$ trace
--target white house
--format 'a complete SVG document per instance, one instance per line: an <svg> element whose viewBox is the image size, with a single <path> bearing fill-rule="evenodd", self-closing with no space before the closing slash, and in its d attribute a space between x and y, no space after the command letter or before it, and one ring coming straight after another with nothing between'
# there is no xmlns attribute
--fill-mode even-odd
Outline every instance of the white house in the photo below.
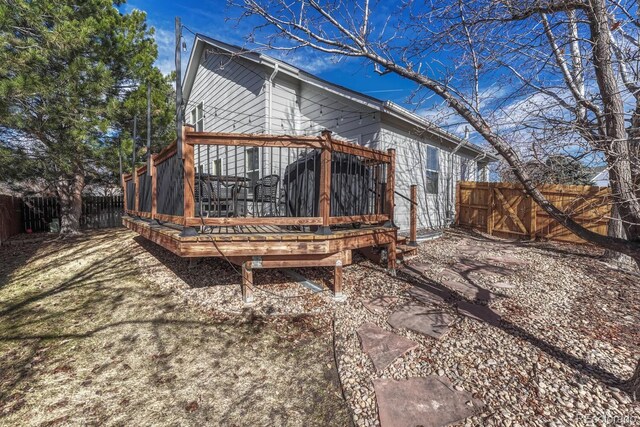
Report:
<svg viewBox="0 0 640 427"><path fill-rule="evenodd" d="M497 159L477 146L439 128L425 119L389 101L382 101L326 81L282 61L260 53L252 52L197 34L183 84L183 92L186 108L186 121L194 125L198 131L303 135L319 135L322 130L331 130L334 136L376 149L396 148L396 192L408 198L411 184L418 184L419 211L419 227L424 230L448 226L454 217L456 184L460 179L483 181L488 179L488 164ZM253 180L281 169L288 160L282 156L264 155L259 148L252 147L221 155L220 151L196 154L196 162L202 170L215 173L243 173ZM398 195L396 199L395 222L402 231L409 228L409 201Z"/></svg>

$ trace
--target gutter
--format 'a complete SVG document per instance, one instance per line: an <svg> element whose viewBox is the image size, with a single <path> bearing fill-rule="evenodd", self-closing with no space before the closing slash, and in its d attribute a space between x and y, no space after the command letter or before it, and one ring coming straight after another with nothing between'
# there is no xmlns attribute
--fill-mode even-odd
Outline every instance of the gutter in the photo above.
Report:
<svg viewBox="0 0 640 427"><path fill-rule="evenodd" d="M270 75L267 81L267 113L266 134L272 134L272 98L273 100L272 90L274 78L275 78L279 71L279 64L275 63L273 67L273 71Z"/></svg>

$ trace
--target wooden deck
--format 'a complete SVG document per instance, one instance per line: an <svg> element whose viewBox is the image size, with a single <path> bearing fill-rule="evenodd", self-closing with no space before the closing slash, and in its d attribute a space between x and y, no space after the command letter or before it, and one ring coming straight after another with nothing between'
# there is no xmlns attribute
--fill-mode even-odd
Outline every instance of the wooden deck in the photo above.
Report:
<svg viewBox="0 0 640 427"><path fill-rule="evenodd" d="M374 246L385 246L396 242L396 229L382 226L368 226L357 229L338 229L328 236L309 232L287 231L270 226L258 227L239 227L235 230L231 227L223 227L210 233L202 233L192 237L181 237L181 228L172 226L152 227L147 220L130 217L123 217L123 225L182 257L250 257L268 255L288 256L293 255L323 255Z"/></svg>
<svg viewBox="0 0 640 427"><path fill-rule="evenodd" d="M148 159L149 170L146 165L122 176L126 205L123 225L181 257L218 257L242 267L242 291L245 302L252 302L253 268L334 267L334 296L341 297L342 267L351 264L353 250L381 247L387 250L387 268L395 272L398 243L397 230L393 224L394 210L395 150L384 152L333 139L328 131L317 137L196 133L185 126L182 137L181 156L175 143ZM208 193L204 191L196 192L196 184L201 185L202 179L196 181L196 158L193 151L200 153L209 146L228 148L258 147L266 149L313 149L318 154L309 160L306 151L294 153L293 159L305 158L303 167L318 173L316 184L290 196L283 204L291 210L278 216L261 215L258 210L229 216L210 211L203 214L197 198ZM350 189L354 182L364 189L351 200L365 200L371 203L349 204L349 197L341 197L342 192ZM416 245L416 215L414 207L411 213L411 229L410 244ZM410 200L413 206L418 205L414 187ZM348 181L348 174L360 174L356 181ZM297 199L311 194L311 203ZM271 203L281 204L281 198L274 198ZM242 178L247 179L246 170Z"/></svg>

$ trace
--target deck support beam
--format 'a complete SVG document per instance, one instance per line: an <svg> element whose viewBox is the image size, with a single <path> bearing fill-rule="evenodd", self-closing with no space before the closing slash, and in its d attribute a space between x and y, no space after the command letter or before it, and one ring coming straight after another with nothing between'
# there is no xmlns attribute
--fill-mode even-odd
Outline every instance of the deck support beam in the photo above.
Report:
<svg viewBox="0 0 640 427"><path fill-rule="evenodd" d="M246 261L242 263L242 296L243 302L249 304L254 302L253 294L253 278L252 261Z"/></svg>
<svg viewBox="0 0 640 427"><path fill-rule="evenodd" d="M387 245L387 268L389 272L392 276L396 276L396 261L397 257L396 248L396 242L394 241Z"/></svg>
<svg viewBox="0 0 640 427"><path fill-rule="evenodd" d="M331 131L326 130L322 131L323 145L320 156L320 179L319 186L319 215L322 219L322 225L317 229L317 234L322 235L331 235L332 233L330 226L330 215L331 209L330 205L331 185L331 172L332 150L332 146Z"/></svg>
<svg viewBox="0 0 640 427"><path fill-rule="evenodd" d="M396 153L395 149L392 148L387 150L390 158L390 162L387 166L386 189L385 199L386 205L386 212L389 216L388 220L383 226L390 228L395 228L394 216L395 204L395 167Z"/></svg>
<svg viewBox="0 0 640 427"><path fill-rule="evenodd" d="M342 293L343 275L343 265L341 261L337 261L334 267L334 273L333 277L334 281L333 285L334 289L333 288L334 299L339 300L344 300L344 294Z"/></svg>

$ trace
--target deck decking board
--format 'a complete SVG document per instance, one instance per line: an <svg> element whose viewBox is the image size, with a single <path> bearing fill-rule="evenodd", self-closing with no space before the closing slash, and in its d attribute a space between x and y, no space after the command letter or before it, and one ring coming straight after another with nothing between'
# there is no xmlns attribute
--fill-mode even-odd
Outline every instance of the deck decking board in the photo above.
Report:
<svg viewBox="0 0 640 427"><path fill-rule="evenodd" d="M396 229L377 226L354 229L337 229L330 235L321 235L309 232L291 231L281 231L271 233L269 228L261 228L256 230L240 228L226 227L223 233L207 233L192 237L182 237L179 230L167 227L150 227L146 221L129 217L123 219L123 224L130 229L181 256L188 257L232 256L293 255L316 254L331 254L363 247L388 245L396 240Z"/></svg>

